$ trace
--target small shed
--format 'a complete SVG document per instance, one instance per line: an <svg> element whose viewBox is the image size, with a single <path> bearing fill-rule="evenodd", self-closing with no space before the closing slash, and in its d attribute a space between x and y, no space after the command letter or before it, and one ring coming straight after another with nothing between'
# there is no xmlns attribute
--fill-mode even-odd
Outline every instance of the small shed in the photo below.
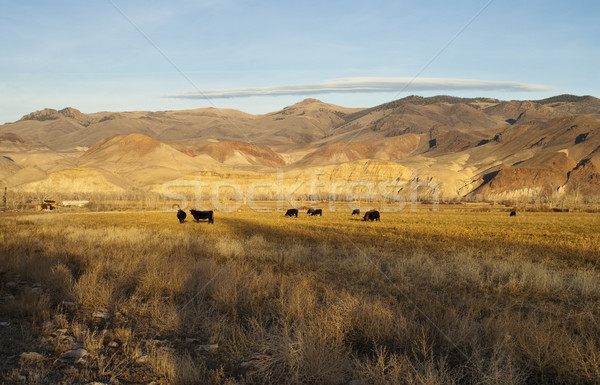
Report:
<svg viewBox="0 0 600 385"><path fill-rule="evenodd" d="M54 200L45 199L44 201L43 199L43 203L37 205L36 208L39 211L44 210L49 211L53 210L55 205L56 205L56 201Z"/></svg>

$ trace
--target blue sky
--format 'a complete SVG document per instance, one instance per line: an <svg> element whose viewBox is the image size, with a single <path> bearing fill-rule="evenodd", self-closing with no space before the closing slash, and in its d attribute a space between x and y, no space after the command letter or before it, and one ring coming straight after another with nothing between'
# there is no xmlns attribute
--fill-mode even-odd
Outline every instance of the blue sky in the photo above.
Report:
<svg viewBox="0 0 600 385"><path fill-rule="evenodd" d="M168 110L207 107L234 108L253 113L264 113L277 110L308 97L314 97L329 103L352 107L369 107L413 94L426 96L445 94L467 97L485 96L503 99L538 99L564 93L600 96L599 64L600 60L600 4L596 1L515 1L511 0L427 1L249 1L233 0L165 1L109 0L71 1L24 1L0 0L2 11L0 15L0 123L18 120L23 115L39 109L74 107L84 112L146 110ZM344 89L331 89L326 86L343 78ZM356 78L366 87L345 86L356 85Z"/></svg>

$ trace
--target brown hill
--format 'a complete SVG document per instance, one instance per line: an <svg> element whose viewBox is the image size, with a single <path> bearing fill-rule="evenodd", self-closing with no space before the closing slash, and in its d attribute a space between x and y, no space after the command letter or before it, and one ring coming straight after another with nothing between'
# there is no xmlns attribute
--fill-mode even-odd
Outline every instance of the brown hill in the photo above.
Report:
<svg viewBox="0 0 600 385"><path fill-rule="evenodd" d="M498 199L516 199L524 196L549 197L557 193L561 187L565 185L570 171L578 164L561 152L555 153L543 153L529 159L519 162L511 167L504 166L495 171L491 171L482 177L479 187L469 195Z"/></svg>
<svg viewBox="0 0 600 385"><path fill-rule="evenodd" d="M584 159L578 163L576 168L571 171L569 175L569 179L566 186L566 190L575 196L582 199L592 197L597 199L600 195L600 157L594 155L593 157Z"/></svg>
<svg viewBox="0 0 600 385"><path fill-rule="evenodd" d="M356 109L347 108L325 103L315 99L306 99L301 102L285 108L279 111L259 117L256 122L260 127L265 129L268 135L258 137L256 142L274 145L279 145L282 149L297 148L297 144L308 144L328 136L336 134L334 129L346 121L346 117L362 109Z"/></svg>
<svg viewBox="0 0 600 385"><path fill-rule="evenodd" d="M88 149L81 157L81 161L85 161L91 158L94 159L100 157L104 160L116 157L120 159L127 157L139 158L147 155L159 148L162 143L146 135L140 134L131 134L129 135L118 135L104 139L100 141Z"/></svg>
<svg viewBox="0 0 600 385"><path fill-rule="evenodd" d="M47 147L10 132L8 133L0 134L0 153L10 158L21 166L28 167L39 167L45 169L49 169L54 167L73 155L69 153L60 153L53 151Z"/></svg>
<svg viewBox="0 0 600 385"><path fill-rule="evenodd" d="M296 163L296 166L316 166L330 164L336 164L363 159L397 160L406 158L418 148L420 141L420 136L413 134L405 134L400 136L390 138L360 142L343 143L334 143L317 148L305 156Z"/></svg>
<svg viewBox="0 0 600 385"><path fill-rule="evenodd" d="M46 194L59 193L68 193L121 192L132 188L133 184L125 178L103 170L91 168L75 168L56 172L49 174L46 178L32 182L21 184L18 186L20 190L31 192L45 192Z"/></svg>
<svg viewBox="0 0 600 385"><path fill-rule="evenodd" d="M13 160L9 158L4 156L0 156L0 181L3 181L8 177L16 173L21 167L18 166Z"/></svg>
<svg viewBox="0 0 600 385"><path fill-rule="evenodd" d="M267 147L261 147L250 144L237 142L220 142L200 143L194 144L194 141L179 142L172 143L172 146L178 150L190 156L196 156L206 154L219 162L231 165L254 165L272 167L281 167L285 166L285 162L282 156Z"/></svg>
<svg viewBox="0 0 600 385"><path fill-rule="evenodd" d="M32 147L39 147L34 145L31 141L28 141L18 135L11 132L0 134L0 153L19 151L28 151L32 149Z"/></svg>
<svg viewBox="0 0 600 385"><path fill-rule="evenodd" d="M132 180L144 184L150 181L157 181L174 179L181 175L195 170L202 166L202 163L170 146L160 142L146 135L140 134L130 134L128 135L119 135L104 139L88 149L79 159L79 167L91 167L106 170L118 175L126 176Z"/></svg>

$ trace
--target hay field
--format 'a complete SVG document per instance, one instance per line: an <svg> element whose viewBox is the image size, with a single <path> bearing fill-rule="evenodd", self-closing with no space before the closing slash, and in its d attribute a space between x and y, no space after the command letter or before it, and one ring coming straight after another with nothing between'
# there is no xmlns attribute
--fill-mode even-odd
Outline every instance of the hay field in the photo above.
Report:
<svg viewBox="0 0 600 385"><path fill-rule="evenodd" d="M35 214L0 213L0 339L0 369L3 383L50 384L60 383L185 384L529 384L551 383L592 384L600 382L600 216L586 213L520 213L514 218L503 212L428 211L383 213L380 223L364 223L347 211L334 213L324 210L323 217L311 217L301 212L298 218L285 218L282 213L216 213L214 225L189 221L179 225L174 212L49 213Z"/></svg>

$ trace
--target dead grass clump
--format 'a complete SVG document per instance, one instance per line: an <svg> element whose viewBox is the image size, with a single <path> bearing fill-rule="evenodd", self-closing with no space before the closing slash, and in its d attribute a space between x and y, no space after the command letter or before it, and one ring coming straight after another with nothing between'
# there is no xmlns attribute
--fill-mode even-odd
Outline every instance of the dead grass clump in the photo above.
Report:
<svg viewBox="0 0 600 385"><path fill-rule="evenodd" d="M217 261L220 263L224 263L235 257L242 255L245 248L241 241L234 239L218 239L215 245L215 250L221 258Z"/></svg>
<svg viewBox="0 0 600 385"><path fill-rule="evenodd" d="M315 279L308 276L300 276L296 277L290 277L280 281L279 290L279 308L278 312L286 323L291 323L308 320L314 316L314 310L317 305L318 299L318 294L315 288L317 286Z"/></svg>
<svg viewBox="0 0 600 385"><path fill-rule="evenodd" d="M368 297L364 297L357 305L351 315L351 320L353 330L350 336L350 341L354 350L359 354L372 353L374 348L373 344L392 347L396 349L406 349L409 344L408 336L410 336L408 328L409 321L405 318L406 314L395 309L388 305L378 298Z"/></svg>
<svg viewBox="0 0 600 385"><path fill-rule="evenodd" d="M38 288L25 287L15 296L13 300L0 302L0 309L5 316L20 317L26 318L34 324L38 324L48 320L51 318L51 301L48 295L44 293Z"/></svg>
<svg viewBox="0 0 600 385"><path fill-rule="evenodd" d="M252 377L270 384L300 384L304 383L325 384L336 384L343 383L347 375L349 358L337 342L324 338L314 327L300 328L291 328L283 325L277 332L269 334L262 345L259 353L255 357L256 366L252 373Z"/></svg>
<svg viewBox="0 0 600 385"><path fill-rule="evenodd" d="M444 359L435 360L431 359L420 361L412 359L404 355L392 354L388 352L386 348L378 347L375 351L373 357L354 361L355 371L355 376L364 383L371 384L400 385L412 384L433 385L455 384L459 382L461 376L453 373Z"/></svg>
<svg viewBox="0 0 600 385"><path fill-rule="evenodd" d="M51 312L50 305L51 304L49 296L44 293L34 293L33 290L25 290L23 296L21 296L21 313L27 316L31 316L34 324L40 322L48 320L50 317Z"/></svg>
<svg viewBox="0 0 600 385"><path fill-rule="evenodd" d="M105 278L99 269L93 269L82 274L75 284L73 289L76 302L83 307L94 309L107 309L111 303L112 296L114 288L113 287L111 281Z"/></svg>
<svg viewBox="0 0 600 385"><path fill-rule="evenodd" d="M134 289L135 295L144 298L152 299L168 297L171 298L180 298L186 290L186 285L192 276L189 267L193 262L188 260L186 264L183 260L173 265L171 258L157 255L148 258L140 267L133 279L135 288Z"/></svg>
<svg viewBox="0 0 600 385"><path fill-rule="evenodd" d="M210 369L202 358L193 355L187 352L182 353L160 348L152 348L149 354L149 359L150 365L153 371L158 378L163 379L166 383L176 385L190 385L202 383L208 385L224 385L229 384L233 385L237 383L234 379L228 379L222 369Z"/></svg>
<svg viewBox="0 0 600 385"><path fill-rule="evenodd" d="M274 306L272 298L276 297L279 282L276 276L270 270L257 271L244 264L232 266L228 265L221 268L218 272L218 276L211 284L211 297L217 310L228 314L233 319L246 319L252 316L264 316L268 317L273 311L272 306Z"/></svg>
<svg viewBox="0 0 600 385"><path fill-rule="evenodd" d="M346 341L352 327L352 315L358 302L350 296L344 295L340 298L329 292L323 292L322 303L315 302L311 308L312 318L289 318L292 322L283 321L277 328L265 335L259 353L256 357L257 365L252 375L269 379L269 383L282 383L299 384L304 383L327 384L338 384L347 381L351 365L351 353Z"/></svg>
<svg viewBox="0 0 600 385"><path fill-rule="evenodd" d="M53 296L57 302L68 301L72 301L74 296L74 279L71 271L64 263L58 263L50 268L50 269L45 280L45 285L48 290Z"/></svg>
<svg viewBox="0 0 600 385"><path fill-rule="evenodd" d="M90 330L86 325L76 322L71 325L71 330L75 338L88 352L92 357L96 357L98 353L102 350L108 330L105 329L101 331L95 330Z"/></svg>

